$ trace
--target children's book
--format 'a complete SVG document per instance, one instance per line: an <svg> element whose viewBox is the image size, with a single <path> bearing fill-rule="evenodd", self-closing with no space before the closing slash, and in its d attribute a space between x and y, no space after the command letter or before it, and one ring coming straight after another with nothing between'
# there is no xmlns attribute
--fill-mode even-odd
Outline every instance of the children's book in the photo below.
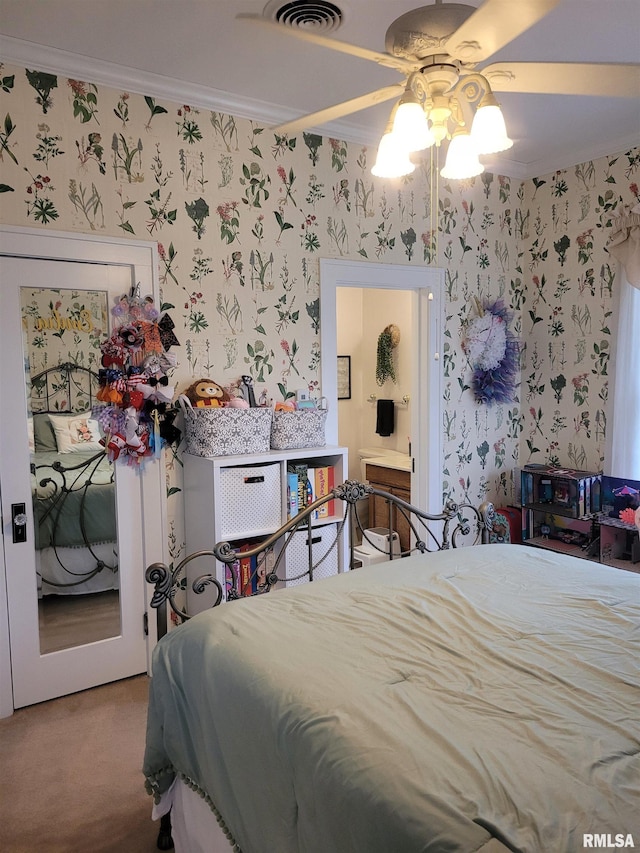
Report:
<svg viewBox="0 0 640 853"><path fill-rule="evenodd" d="M297 485L298 493L298 512L301 512L307 505L307 485L308 465L304 463L297 463L292 466L292 470L297 474L298 481Z"/></svg>
<svg viewBox="0 0 640 853"><path fill-rule="evenodd" d="M250 550L252 545L248 542L241 545L239 549L241 553L240 559L239 588L240 595L249 596L252 594L252 571L251 558L242 556L242 552Z"/></svg>
<svg viewBox="0 0 640 853"><path fill-rule="evenodd" d="M288 518L292 518L297 515L299 510L298 499L298 473L287 471L287 488L288 510Z"/></svg>
<svg viewBox="0 0 640 853"><path fill-rule="evenodd" d="M314 502L317 496L316 492L315 475L316 469L312 467L308 466L307 470L306 493L306 504L308 505ZM313 516L317 519L317 513Z"/></svg>
<svg viewBox="0 0 640 853"><path fill-rule="evenodd" d="M334 486L335 470L333 466L324 466L316 469L315 479L316 485L316 499L328 495ZM324 504L317 512L317 517L322 518L331 517L334 513L334 500L332 499Z"/></svg>

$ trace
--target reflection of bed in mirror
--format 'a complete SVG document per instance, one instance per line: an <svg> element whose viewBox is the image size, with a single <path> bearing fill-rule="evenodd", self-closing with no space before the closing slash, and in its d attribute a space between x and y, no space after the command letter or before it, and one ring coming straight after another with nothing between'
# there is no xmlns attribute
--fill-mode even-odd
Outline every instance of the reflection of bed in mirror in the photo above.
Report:
<svg viewBox="0 0 640 853"><path fill-rule="evenodd" d="M118 589L118 570L114 472L101 443L98 423L90 415L98 385L98 375L88 368L63 362L31 377L31 413L29 429L37 570L39 596L58 595L80 595Z"/></svg>

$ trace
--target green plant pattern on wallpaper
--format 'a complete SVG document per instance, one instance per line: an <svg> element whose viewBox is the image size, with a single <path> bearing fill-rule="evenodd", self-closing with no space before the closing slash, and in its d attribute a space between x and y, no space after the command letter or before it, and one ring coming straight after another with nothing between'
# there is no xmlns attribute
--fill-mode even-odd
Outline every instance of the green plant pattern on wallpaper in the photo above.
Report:
<svg viewBox="0 0 640 853"><path fill-rule="evenodd" d="M199 109L194 109L188 105L182 105L177 111L178 120L176 122L178 136L185 142L191 145L195 144L203 139L202 133L196 119L199 114Z"/></svg>
<svg viewBox="0 0 640 853"><path fill-rule="evenodd" d="M129 142L122 133L118 134L114 133L112 137L113 166L116 180L119 180L122 172L126 175L128 182L133 182L140 183L144 180L142 158L142 153L143 147L141 138L138 138L137 143L129 145ZM138 171L134 171L134 163L137 163Z"/></svg>
<svg viewBox="0 0 640 853"><path fill-rule="evenodd" d="M105 224L103 204L96 185L92 182L90 191L81 183L72 178L69 183L69 198L77 212L83 216L92 231L103 229Z"/></svg>
<svg viewBox="0 0 640 853"><path fill-rule="evenodd" d="M271 182L271 177L264 175L260 164L254 161L247 165L243 163L242 170L243 177L239 179L241 186L245 187L243 203L250 206L261 208L263 203L266 203L270 195L268 186Z"/></svg>
<svg viewBox="0 0 640 853"><path fill-rule="evenodd" d="M154 117L164 114L167 114L167 109L160 105L156 104L155 99L145 95L144 100L149 110L150 114L148 120L144 126L146 131L150 131L151 123Z"/></svg>
<svg viewBox="0 0 640 853"><path fill-rule="evenodd" d="M207 203L202 197L192 202L186 202L185 207L187 215L194 223L192 230L196 233L198 239L200 240L205 232L204 221L209 215L209 207Z"/></svg>
<svg viewBox="0 0 640 853"><path fill-rule="evenodd" d="M212 111L210 114L210 121L215 133L215 136L223 141L226 151L238 150L238 138L237 127L235 118L218 112ZM255 132L256 136L262 133L263 128L257 128ZM251 150L258 156L261 156L256 145L256 151Z"/></svg>
<svg viewBox="0 0 640 853"><path fill-rule="evenodd" d="M177 209L169 210L172 194L170 191L163 200L161 196L159 188L150 193L149 198L144 201L149 209L150 218L146 222L147 231L152 235L158 229L165 225L171 225L177 220Z"/></svg>
<svg viewBox="0 0 640 853"><path fill-rule="evenodd" d="M36 102L42 109L42 111L45 115L53 105L53 100L50 93L58 86L57 75L34 70L25 70L27 80L36 93Z"/></svg>
<svg viewBox="0 0 640 853"><path fill-rule="evenodd" d="M128 102L130 96L128 92L122 92L119 98L116 106L114 109L114 113L118 119L119 118L124 128L126 125L129 120L129 107Z"/></svg>
<svg viewBox="0 0 640 853"><path fill-rule="evenodd" d="M56 190L51 182L51 178L47 175L44 176L40 174L34 177L26 167L24 169L32 180L26 189L27 194L32 197L26 200L27 210L27 216L32 216L36 222L46 225L58 219L59 214L52 199L48 196Z"/></svg>
<svg viewBox="0 0 640 853"><path fill-rule="evenodd" d="M232 243L238 239L238 235L240 224L240 218L238 210L238 203L234 201L227 201L217 207L217 212L220 219L220 237L228 244Z"/></svg>
<svg viewBox="0 0 640 853"><path fill-rule="evenodd" d="M319 257L335 256L372 262L438 266L444 269L445 320L442 367L444 465L443 497L507 499L512 466L531 460L598 469L603 460L616 271L605 250L611 218L639 198L640 150L636 148L523 181L491 173L464 182L436 181L427 159L402 181L378 181L368 171L376 152L361 146L308 133L275 134L259 123L213 111L63 78L35 69L3 68L0 75L0 187L4 192L0 218L7 224L135 237L139 234L157 241L163 300L178 307L176 386L184 388L196 373L229 383L245 371L275 399L304 386L319 394ZM470 390L471 370L459 347L474 297L487 301L501 298L512 313L520 342L521 383L514 402L487 410L477 406ZM167 462L176 554L183 539L180 517L181 451Z"/></svg>
<svg viewBox="0 0 640 853"><path fill-rule="evenodd" d="M106 164L103 159L104 151L101 134L96 132L88 133L86 142L83 136L75 142L78 160L84 166L93 161L96 163L101 174L106 174Z"/></svg>
<svg viewBox="0 0 640 853"><path fill-rule="evenodd" d="M98 108L97 91L97 87L93 84L89 84L82 81L69 79L68 84L72 91L73 95L73 112L74 118L79 118L82 123L87 123L93 119L98 125L100 123L97 117Z"/></svg>
<svg viewBox="0 0 640 853"><path fill-rule="evenodd" d="M8 112L5 116L2 129L0 132L0 160L2 160L5 152L17 166L18 160L14 152L11 150L17 143L17 142L9 144L9 137L15 132L16 128Z"/></svg>
<svg viewBox="0 0 640 853"><path fill-rule="evenodd" d="M66 153L58 147L62 140L61 135L51 135L51 129L47 124L43 123L38 125L38 133L36 134L37 144L36 150L33 155L34 159L43 163L46 168L49 164L49 160Z"/></svg>
<svg viewBox="0 0 640 853"><path fill-rule="evenodd" d="M314 167L318 162L319 154L319 150L323 143L323 140L321 136L315 134L303 132L303 140L309 151L309 158Z"/></svg>

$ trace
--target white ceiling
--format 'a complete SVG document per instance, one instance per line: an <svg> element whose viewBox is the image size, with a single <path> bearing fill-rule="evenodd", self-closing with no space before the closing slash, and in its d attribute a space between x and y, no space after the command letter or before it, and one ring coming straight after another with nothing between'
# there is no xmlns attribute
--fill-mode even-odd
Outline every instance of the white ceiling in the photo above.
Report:
<svg viewBox="0 0 640 853"><path fill-rule="evenodd" d="M267 0L0 0L0 58L4 61L106 85L220 111L274 125L402 80L398 73L365 60L328 50L234 17L240 12L261 14ZM500 97L509 133L515 143L511 150L485 163L490 169L517 178L533 177L640 144L640 90L636 98L604 98L502 93ZM639 63L640 59L640 0L564 0L540 22L494 55L490 61L541 61ZM332 0L345 13L342 27L326 35L384 53L386 27L400 15L428 2L417 0ZM375 145L383 131L392 105L389 101L313 130L346 140ZM468 0L468 5L479 6L481 0Z"/></svg>

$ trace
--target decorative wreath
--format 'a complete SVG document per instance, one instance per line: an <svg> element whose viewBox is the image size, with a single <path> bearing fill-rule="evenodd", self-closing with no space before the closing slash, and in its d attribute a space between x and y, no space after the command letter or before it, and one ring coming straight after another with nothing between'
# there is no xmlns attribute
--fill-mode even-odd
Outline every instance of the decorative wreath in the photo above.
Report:
<svg viewBox="0 0 640 853"><path fill-rule="evenodd" d="M483 305L475 298L478 316L469 323L462 345L472 367L473 371L471 387L477 401L489 405L496 403L509 403L514 401L518 369L518 342L510 331L508 325L510 319L509 312L501 300Z"/></svg>

